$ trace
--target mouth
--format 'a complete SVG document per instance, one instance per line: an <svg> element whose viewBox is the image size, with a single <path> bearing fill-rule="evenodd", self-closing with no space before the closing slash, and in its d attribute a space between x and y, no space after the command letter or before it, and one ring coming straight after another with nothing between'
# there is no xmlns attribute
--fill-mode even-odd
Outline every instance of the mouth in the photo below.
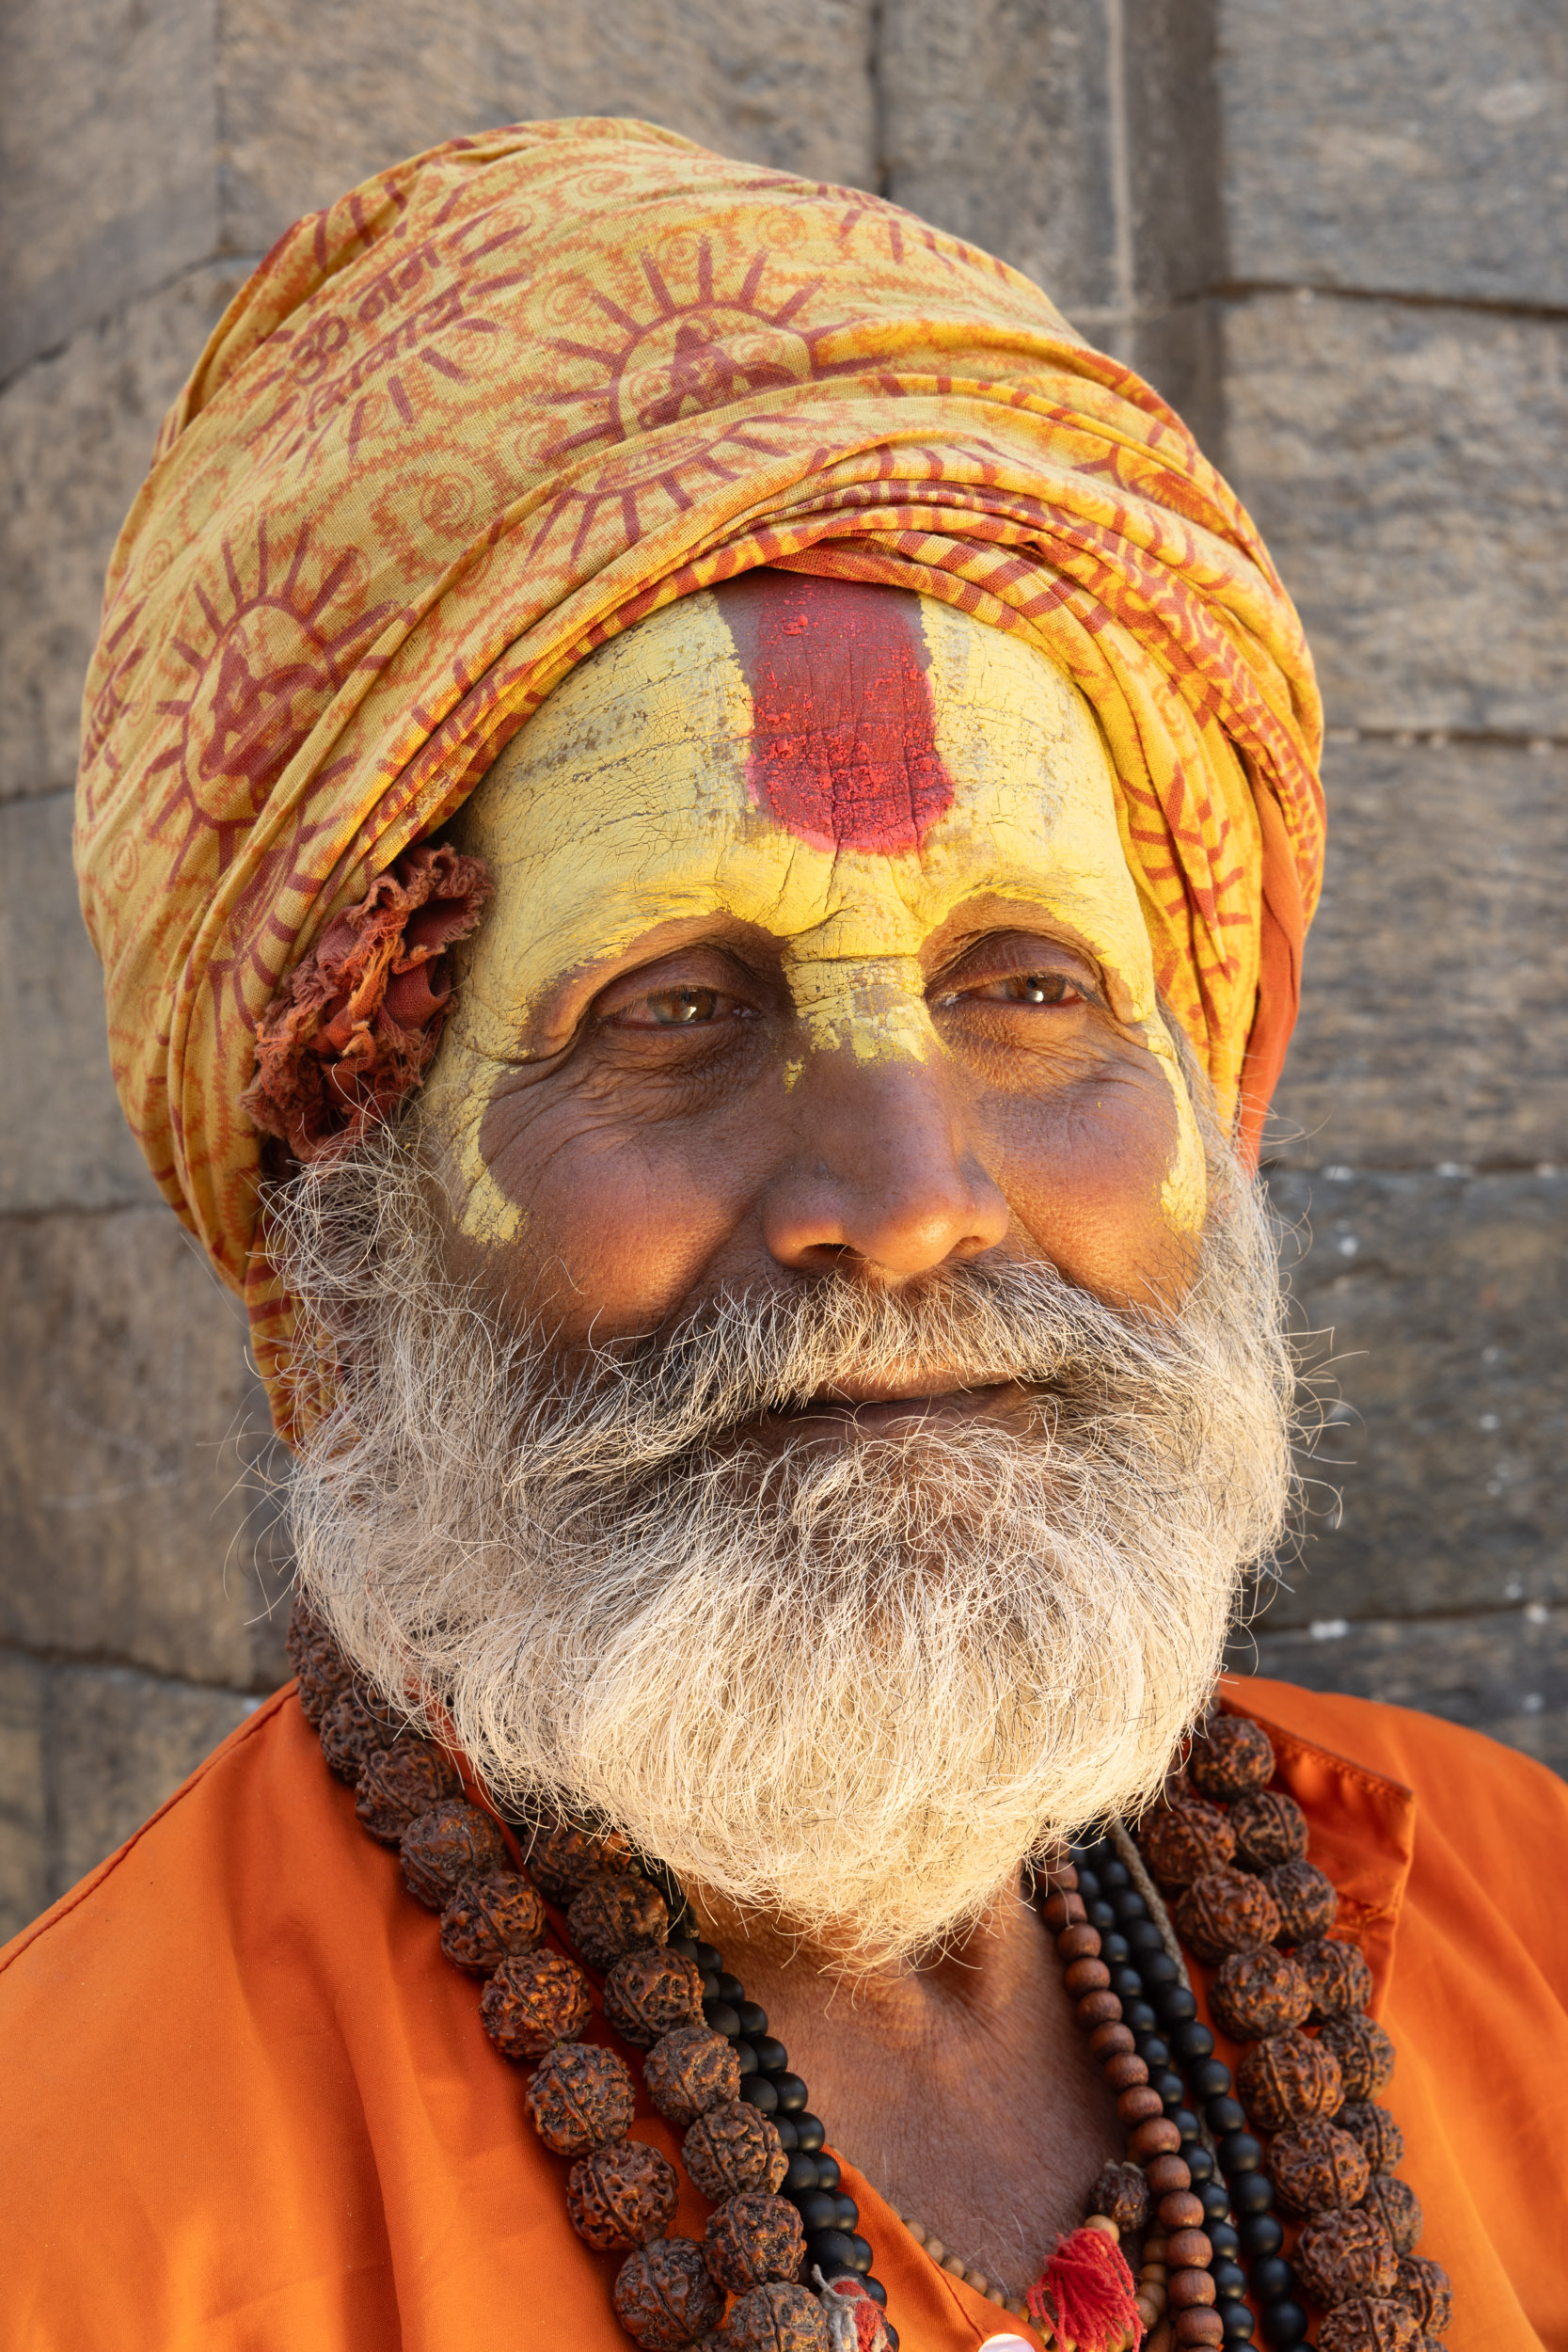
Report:
<svg viewBox="0 0 1568 2352"><path fill-rule="evenodd" d="M959 1385L941 1372L907 1382L845 1380L818 1392L795 1410L770 1416L765 1425L770 1435L786 1441L807 1437L848 1441L854 1438L910 1433L918 1427L938 1428L998 1420L1024 1427L1032 1414L1031 1393L1012 1379Z"/></svg>

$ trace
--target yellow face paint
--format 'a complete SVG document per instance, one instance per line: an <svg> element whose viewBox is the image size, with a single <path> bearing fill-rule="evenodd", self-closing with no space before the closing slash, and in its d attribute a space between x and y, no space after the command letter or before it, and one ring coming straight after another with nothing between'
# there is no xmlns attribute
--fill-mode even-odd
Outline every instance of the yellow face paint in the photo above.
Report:
<svg viewBox="0 0 1568 2352"><path fill-rule="evenodd" d="M921 949L971 901L1010 901L1050 920L1098 960L1115 1014L1164 1067L1177 1110L1178 1140L1162 1195L1167 1222L1194 1233L1206 1209L1203 1151L1186 1088L1158 1007L1149 945L1117 832L1113 771L1091 710L1065 675L1038 650L934 599L874 596L849 588L848 626L870 611L881 636L807 652L788 643L796 625L786 616L762 643L741 582L723 593L694 595L647 617L575 669L497 762L465 812L463 843L490 864L498 892L479 933L461 957L452 1013L426 1089L427 1111L450 1148L469 1238L499 1245L516 1236L520 1212L489 1176L480 1129L499 1083L520 1063L560 1049L548 1014L563 980L610 970L658 925L728 915L775 937L809 1053L847 1052L863 1062L942 1052L927 1003Z"/></svg>

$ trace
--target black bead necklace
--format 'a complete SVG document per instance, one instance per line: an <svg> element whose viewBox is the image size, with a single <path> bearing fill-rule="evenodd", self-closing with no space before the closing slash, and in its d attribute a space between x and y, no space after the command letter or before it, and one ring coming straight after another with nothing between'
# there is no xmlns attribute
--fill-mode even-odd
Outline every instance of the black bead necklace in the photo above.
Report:
<svg viewBox="0 0 1568 2352"><path fill-rule="evenodd" d="M1302 2342L1307 2322L1293 2298L1294 2273L1277 2255L1283 2237L1259 2141L1247 2131L1229 2069L1214 2056L1215 2037L1198 2019L1196 1999L1165 1946L1165 1939L1116 1842L1108 1837L1070 1851L1088 1920L1101 1931L1101 1951L1136 2049L1182 2139L1181 2153L1205 2213L1204 2226L1213 2250L1212 2276L1227 2344L1251 2343L1256 2324L1244 2298L1249 2290L1264 2306L1265 2339L1282 2351ZM1295 2334L1288 2331L1296 2313L1302 2322Z"/></svg>

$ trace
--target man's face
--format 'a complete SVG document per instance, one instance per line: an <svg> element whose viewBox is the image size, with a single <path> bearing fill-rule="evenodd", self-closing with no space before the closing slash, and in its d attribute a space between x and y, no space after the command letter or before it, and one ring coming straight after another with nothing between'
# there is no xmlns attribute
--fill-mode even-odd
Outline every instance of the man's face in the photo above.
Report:
<svg viewBox="0 0 1568 2352"><path fill-rule="evenodd" d="M1105 1302L1175 1300L1188 1281L1205 1205L1203 1156L1182 1077L1157 1004L1148 938L1119 837L1111 767L1088 707L1045 656L953 608L902 592L763 572L653 614L580 666L533 718L473 799L464 838L493 868L498 895L467 961L425 1104L451 1159L460 1263L478 1263L513 1304L541 1311L563 1345L661 1330L710 1297L835 1270L895 1289L990 1254L1044 1260ZM878 1367L857 1418L863 1428L896 1411L896 1372ZM1006 1394L981 1389L925 1410L1006 1411Z"/></svg>
<svg viewBox="0 0 1568 2352"><path fill-rule="evenodd" d="M1102 745L1080 698L1042 658L989 628L914 596L761 575L645 620L567 678L478 791L467 835L498 878L410 1141L387 1130L306 1172L277 1213L285 1280L352 1376L295 1468L294 1534L304 1584L372 1678L434 1693L476 1768L501 1795L610 1820L710 1894L772 1910L842 1956L921 1950L993 1897L1036 1841L1147 1800L1212 1682L1240 1570L1275 1537L1288 1476L1277 1287L1259 1204L1217 1136L1206 1154L1157 998Z"/></svg>

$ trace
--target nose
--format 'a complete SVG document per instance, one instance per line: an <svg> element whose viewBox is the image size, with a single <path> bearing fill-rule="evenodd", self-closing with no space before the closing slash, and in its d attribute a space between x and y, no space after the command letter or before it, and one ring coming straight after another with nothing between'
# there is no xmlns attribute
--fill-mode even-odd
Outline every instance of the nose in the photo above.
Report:
<svg viewBox="0 0 1568 2352"><path fill-rule="evenodd" d="M977 1157L939 1060L866 1063L847 1048L812 1057L796 1090L793 1155L764 1196L763 1216L766 1242L776 1263L796 1271L818 1271L852 1259L886 1280L900 1282L978 1255L1003 1242L1010 1220L1006 1200Z"/></svg>

